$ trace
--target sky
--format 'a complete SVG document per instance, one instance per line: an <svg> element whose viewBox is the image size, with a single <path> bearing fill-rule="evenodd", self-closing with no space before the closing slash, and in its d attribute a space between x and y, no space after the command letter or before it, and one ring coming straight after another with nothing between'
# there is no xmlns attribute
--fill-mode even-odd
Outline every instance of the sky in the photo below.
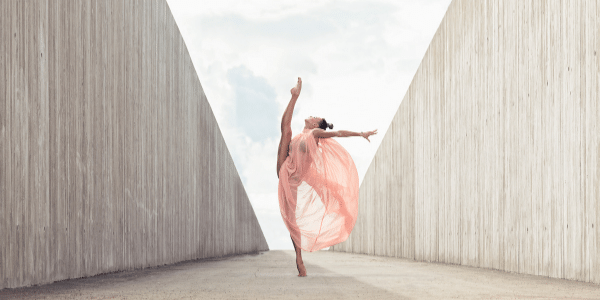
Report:
<svg viewBox="0 0 600 300"><path fill-rule="evenodd" d="M378 134L370 137L371 143L361 137L335 138L353 157L361 182L372 160L451 1L447 0L414 0L350 1L310 0L300 1L278 0L223 0L217 1L167 0L186 45L203 88L233 159L270 249L294 249L291 240L281 217L277 195L278 178L276 172L277 151L279 142L281 117L291 97L290 90L296 83L298 77L302 77L303 87L295 108L292 123L293 135L301 132L304 126L304 119L310 116L324 117L337 130L365 131L378 129Z"/></svg>

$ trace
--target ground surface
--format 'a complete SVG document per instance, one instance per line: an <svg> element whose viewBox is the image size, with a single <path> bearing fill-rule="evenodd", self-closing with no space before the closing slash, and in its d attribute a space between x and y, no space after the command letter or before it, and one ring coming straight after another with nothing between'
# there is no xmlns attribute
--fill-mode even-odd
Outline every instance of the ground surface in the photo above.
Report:
<svg viewBox="0 0 600 300"><path fill-rule="evenodd" d="M207 260L182 263L170 266L102 275L88 278L62 281L47 285L24 288L0 290L0 299L199 299L446 299L450 298L479 299L600 299L600 286L593 284L451 265L424 263L403 259L378 257L323 251L303 254L309 277L297 278L293 251L269 251L258 254L230 257L218 260Z"/></svg>

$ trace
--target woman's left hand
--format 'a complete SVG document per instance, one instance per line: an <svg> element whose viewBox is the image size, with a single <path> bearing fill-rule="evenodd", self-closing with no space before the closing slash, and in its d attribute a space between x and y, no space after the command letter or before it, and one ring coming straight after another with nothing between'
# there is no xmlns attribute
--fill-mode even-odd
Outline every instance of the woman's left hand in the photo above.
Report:
<svg viewBox="0 0 600 300"><path fill-rule="evenodd" d="M376 134L377 134L377 129L376 129L372 131L362 132L361 131L361 136L368 140L370 143L369 136Z"/></svg>

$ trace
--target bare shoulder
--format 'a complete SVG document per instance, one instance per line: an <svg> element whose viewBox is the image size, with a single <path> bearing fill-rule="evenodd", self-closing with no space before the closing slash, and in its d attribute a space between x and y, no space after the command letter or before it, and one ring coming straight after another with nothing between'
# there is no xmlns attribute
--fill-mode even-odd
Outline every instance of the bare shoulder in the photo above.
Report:
<svg viewBox="0 0 600 300"><path fill-rule="evenodd" d="M316 138L318 138L322 137L324 132L326 131L320 128L315 128L311 130L312 135Z"/></svg>

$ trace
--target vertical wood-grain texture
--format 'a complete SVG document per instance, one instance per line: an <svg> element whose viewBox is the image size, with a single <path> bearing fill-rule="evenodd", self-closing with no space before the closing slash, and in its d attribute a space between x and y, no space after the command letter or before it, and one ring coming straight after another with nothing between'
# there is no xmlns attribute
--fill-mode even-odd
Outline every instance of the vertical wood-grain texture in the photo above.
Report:
<svg viewBox="0 0 600 300"><path fill-rule="evenodd" d="M331 250L410 258L422 261L442 262L583 281L600 283L600 163L600 4L592 0L565 0L561 1L521 0L484 1L456 0L451 3L375 156L360 187L359 216L354 230L346 242L334 246Z"/></svg>
<svg viewBox="0 0 600 300"><path fill-rule="evenodd" d="M122 270L148 267L188 260L268 250L268 246L198 78L182 37L165 1L86 0L82 1L50 0L0 1L0 289L17 287Z"/></svg>

